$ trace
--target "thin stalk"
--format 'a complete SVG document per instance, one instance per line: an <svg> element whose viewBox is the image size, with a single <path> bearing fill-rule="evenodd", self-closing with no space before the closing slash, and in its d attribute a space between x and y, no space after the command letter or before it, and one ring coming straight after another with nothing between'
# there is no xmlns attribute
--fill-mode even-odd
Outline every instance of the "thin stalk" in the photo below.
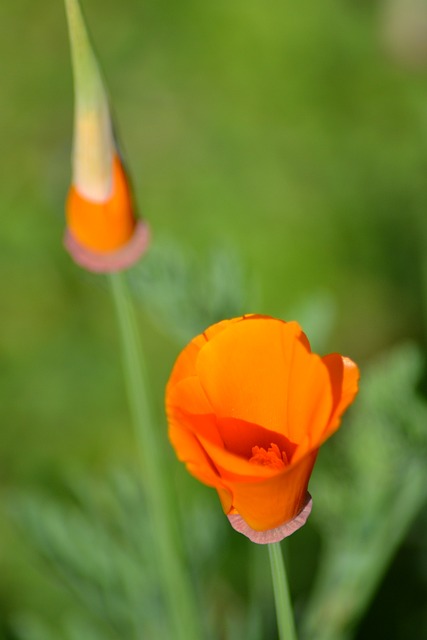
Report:
<svg viewBox="0 0 427 640"><path fill-rule="evenodd" d="M285 567L280 542L269 544L268 546L275 600L277 622L279 635L279 640L297 640L296 630L294 623L294 619Z"/></svg>
<svg viewBox="0 0 427 640"><path fill-rule="evenodd" d="M153 552L156 558L173 625L173 637L182 640L199 640L201 636L195 599L178 543L176 516L168 498L169 493L167 475L164 468L158 424L153 415L149 393L149 387L133 305L128 290L124 275L120 273L110 274L110 279L117 315L122 346L124 368L128 397L135 430L135 435L144 474L144 484L153 536Z"/></svg>

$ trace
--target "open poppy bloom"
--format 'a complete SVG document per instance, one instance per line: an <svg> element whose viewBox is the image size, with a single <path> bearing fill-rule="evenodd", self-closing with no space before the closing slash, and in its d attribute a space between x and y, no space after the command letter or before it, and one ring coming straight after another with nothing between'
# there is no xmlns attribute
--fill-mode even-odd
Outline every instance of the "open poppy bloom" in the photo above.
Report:
<svg viewBox="0 0 427 640"><path fill-rule="evenodd" d="M266 316L247 315L217 323L192 340L178 357L167 386L166 403L170 439L179 459L185 463L189 472L202 482L217 489L224 510L234 528L258 543L276 542L289 535L304 524L311 510L311 498L307 490L310 477L320 445L339 427L341 416L357 394L359 373L357 366L349 359L338 354L321 357L311 352L309 341L296 322L286 322Z"/></svg>
<svg viewBox="0 0 427 640"><path fill-rule="evenodd" d="M66 211L67 229L65 236L65 246L76 262L87 269L98 272L108 272L117 271L131 266L146 249L148 242L148 226L136 217L129 183L115 141L107 96L95 57L90 44L77 0L66 0L75 85L75 120L72 185L68 195Z"/></svg>

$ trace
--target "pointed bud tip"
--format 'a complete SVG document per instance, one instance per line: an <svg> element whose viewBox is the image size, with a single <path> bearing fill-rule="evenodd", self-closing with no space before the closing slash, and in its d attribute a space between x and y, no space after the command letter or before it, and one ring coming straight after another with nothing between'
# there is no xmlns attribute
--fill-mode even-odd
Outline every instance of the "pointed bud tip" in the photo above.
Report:
<svg viewBox="0 0 427 640"><path fill-rule="evenodd" d="M78 0L65 0L70 40L75 93L75 115L73 161L73 183L84 196L95 201L101 201L107 197L111 188L111 168L115 147L109 104L96 57L92 48Z"/></svg>

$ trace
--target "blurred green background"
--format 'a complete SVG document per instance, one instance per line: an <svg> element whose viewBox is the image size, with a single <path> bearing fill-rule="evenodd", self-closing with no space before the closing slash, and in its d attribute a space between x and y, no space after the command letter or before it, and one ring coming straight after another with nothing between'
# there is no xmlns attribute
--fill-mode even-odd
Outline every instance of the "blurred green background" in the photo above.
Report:
<svg viewBox="0 0 427 640"><path fill-rule="evenodd" d="M363 366L392 346L411 340L425 348L427 323L427 5L421 0L245 0L205 2L194 0L85 0L82 4L109 88L121 139L141 213L149 220L153 238L151 277L160 271L162 256L173 263L174 251L188 260L208 301L210 283L203 278L219 253L236 255L251 293L238 302L257 306L244 309L302 321L307 301L321 300L322 318L332 307L335 320L321 347L346 353ZM55 628L74 605L68 591L55 581L12 516L14 492L46 492L60 501L68 499L67 477L102 478L112 469L134 466L134 447L127 410L113 308L104 278L89 275L73 264L62 248L64 199L69 185L73 98L71 71L64 8L59 1L4 0L0 5L0 130L2 143L0 205L1 356L0 507L0 638L19 639L13 621L25 611ZM427 513L419 513L365 618L360 638L427 638ZM148 291L140 317L158 412L162 416L163 388L186 332L167 332ZM217 568L218 594L227 579L238 604L246 593L224 558L236 557L239 546L223 524L223 558ZM170 456L173 471L189 496L211 503L211 518L222 519L217 497L188 478ZM301 536L309 561L302 580L294 569L296 591L309 588L319 542L314 524Z"/></svg>

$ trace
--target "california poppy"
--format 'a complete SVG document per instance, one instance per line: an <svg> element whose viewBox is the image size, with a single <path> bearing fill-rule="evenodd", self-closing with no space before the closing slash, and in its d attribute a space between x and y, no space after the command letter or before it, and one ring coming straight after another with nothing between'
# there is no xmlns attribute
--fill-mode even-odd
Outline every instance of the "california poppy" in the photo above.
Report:
<svg viewBox="0 0 427 640"><path fill-rule="evenodd" d="M136 217L129 181L116 145L108 100L96 59L91 47L77 0L66 0L75 85L75 116L72 185L68 195L66 211L67 223L65 246L77 263L92 271L104 272L117 271L132 265L146 249L148 242L148 226Z"/></svg>
<svg viewBox="0 0 427 640"><path fill-rule="evenodd" d="M307 490L310 477L320 445L339 427L341 416L357 394L359 373L357 366L349 359L336 353L321 357L311 352L309 341L296 322L286 322L266 316L248 315L215 324L191 341L178 357L167 386L166 405L169 427L169 437L179 459L185 463L189 472L202 482L217 489L224 510L233 527L256 542L267 543L281 540L304 524L311 510L311 498Z"/></svg>

